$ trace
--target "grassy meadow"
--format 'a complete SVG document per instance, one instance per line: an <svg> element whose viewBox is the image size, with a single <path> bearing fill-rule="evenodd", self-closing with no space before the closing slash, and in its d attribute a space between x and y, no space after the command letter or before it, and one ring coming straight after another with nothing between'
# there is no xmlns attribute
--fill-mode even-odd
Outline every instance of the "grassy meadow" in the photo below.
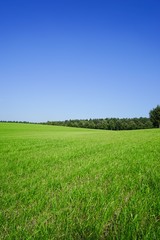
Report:
<svg viewBox="0 0 160 240"><path fill-rule="evenodd" d="M4 123L0 123L0 239L59 239L74 240L96 239L100 240L111 239L123 240L138 239L160 239L160 129L129 131L115 131L95 130L28 124Z"/></svg>

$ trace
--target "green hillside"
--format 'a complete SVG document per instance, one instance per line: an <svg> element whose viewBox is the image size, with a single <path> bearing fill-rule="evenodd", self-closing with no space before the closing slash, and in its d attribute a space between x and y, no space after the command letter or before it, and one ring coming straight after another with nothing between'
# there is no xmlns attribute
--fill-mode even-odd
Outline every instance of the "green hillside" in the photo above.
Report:
<svg viewBox="0 0 160 240"><path fill-rule="evenodd" d="M68 240L91 239L116 239L120 240L137 239L160 239L160 129L127 131L113 131L82 129L74 128L27 124L0 123L0 239L64 239Z"/></svg>

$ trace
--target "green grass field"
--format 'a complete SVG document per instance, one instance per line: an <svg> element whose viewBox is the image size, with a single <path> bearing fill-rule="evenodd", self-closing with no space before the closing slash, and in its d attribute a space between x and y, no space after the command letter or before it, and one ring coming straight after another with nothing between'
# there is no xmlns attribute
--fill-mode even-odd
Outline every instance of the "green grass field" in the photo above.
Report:
<svg viewBox="0 0 160 240"><path fill-rule="evenodd" d="M160 129L129 131L108 131L71 128L39 125L0 123L0 239L64 239L69 240L73 239L78 240L93 239L116 239L120 240L141 239L160 239Z"/></svg>

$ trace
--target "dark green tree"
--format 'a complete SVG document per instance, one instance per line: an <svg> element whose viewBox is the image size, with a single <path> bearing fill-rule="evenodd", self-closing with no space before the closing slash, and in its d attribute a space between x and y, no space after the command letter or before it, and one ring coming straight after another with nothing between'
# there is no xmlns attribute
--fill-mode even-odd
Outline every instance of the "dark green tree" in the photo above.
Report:
<svg viewBox="0 0 160 240"><path fill-rule="evenodd" d="M157 107L152 109L149 114L150 115L150 119L153 124L154 127L159 127L160 129L160 105L157 105Z"/></svg>

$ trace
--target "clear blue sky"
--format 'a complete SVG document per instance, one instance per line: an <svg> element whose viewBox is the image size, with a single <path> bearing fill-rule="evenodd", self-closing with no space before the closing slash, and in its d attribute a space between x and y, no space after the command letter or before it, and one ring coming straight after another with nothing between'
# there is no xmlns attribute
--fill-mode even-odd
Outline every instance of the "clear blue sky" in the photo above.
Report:
<svg viewBox="0 0 160 240"><path fill-rule="evenodd" d="M16 120L37 121L96 118L115 117L147 117L150 110L160 103L160 1L149 0L38 0L0 0L0 120Z"/></svg>

